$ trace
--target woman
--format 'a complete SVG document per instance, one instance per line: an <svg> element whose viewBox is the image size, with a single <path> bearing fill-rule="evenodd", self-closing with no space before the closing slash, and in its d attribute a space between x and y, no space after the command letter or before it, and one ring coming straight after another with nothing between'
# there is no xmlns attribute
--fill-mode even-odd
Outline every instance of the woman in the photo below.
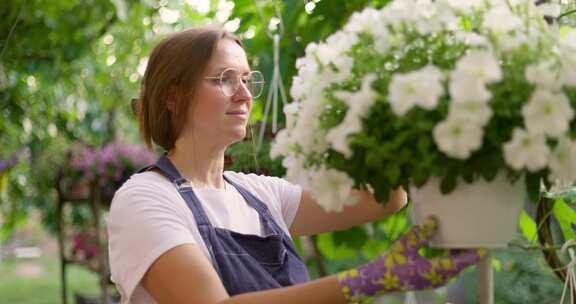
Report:
<svg viewBox="0 0 576 304"><path fill-rule="evenodd" d="M373 295L402 290L431 288L442 285L464 268L478 260L479 251L463 252L456 255L428 260L419 256L417 250L435 230L435 221L413 229L392 247L390 251L372 262L336 275L310 281L304 264L296 252L290 236L310 235L343 229L382 218L401 209L406 203L406 193L400 189L394 192L385 206L377 203L371 193L360 191L355 192L359 202L340 213L327 213L316 204L308 191L279 178L223 171L225 150L229 145L244 139L253 100L262 90L261 74L250 69L242 43L234 35L215 28L199 28L176 33L162 41L152 52L141 88L139 115L141 134L148 145L157 144L167 152L156 164L134 175L116 192L108 219L109 248L112 276L122 296L123 303L352 303Z"/></svg>

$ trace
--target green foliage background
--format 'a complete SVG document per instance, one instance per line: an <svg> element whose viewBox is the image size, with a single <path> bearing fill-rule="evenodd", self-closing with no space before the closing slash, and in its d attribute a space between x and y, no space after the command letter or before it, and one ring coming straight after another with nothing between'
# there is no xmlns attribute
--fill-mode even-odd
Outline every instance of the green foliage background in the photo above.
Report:
<svg viewBox="0 0 576 304"><path fill-rule="evenodd" d="M295 72L295 60L302 56L307 43L321 40L341 27L353 12L368 6L383 7L389 0L285 0L281 1L237 0L229 13L222 13L226 7L217 0L207 0L208 10L203 11L190 4L200 0L1 0L0 5L0 159L6 159L23 148L28 149L30 158L24 157L15 167L0 173L0 242L9 238L10 234L19 224L24 223L30 211L34 209L40 210L47 225L53 222L55 208L54 177L65 160L65 149L77 142L98 146L116 139L131 142L139 141L136 121L130 109L130 99L137 96L140 76L151 48L168 32L214 22L240 22L236 32L243 38L253 68L261 70L269 81L272 70L272 40L265 34L277 4L284 27L280 43L281 69L285 87L289 88ZM409 220L404 211L390 219L340 232L323 234L312 239L317 253L307 261L313 274L331 273L354 266L378 255L409 227ZM232 153L237 153L237 166L244 168L253 164L250 144L244 143L230 149ZM266 150L258 156L260 165L270 168L272 174L281 175L283 170L278 163L269 160ZM175 23L162 22L162 10L179 13L180 17ZM253 122L262 118L263 101L255 103ZM564 23L575 24L573 18L566 18Z"/></svg>

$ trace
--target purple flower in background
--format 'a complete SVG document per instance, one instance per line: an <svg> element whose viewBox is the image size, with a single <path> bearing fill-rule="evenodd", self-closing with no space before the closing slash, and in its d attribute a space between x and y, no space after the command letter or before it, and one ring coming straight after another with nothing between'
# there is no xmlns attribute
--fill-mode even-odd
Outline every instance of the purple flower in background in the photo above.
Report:
<svg viewBox="0 0 576 304"><path fill-rule="evenodd" d="M22 157L26 157L30 160L31 154L30 156L29 149L27 148L22 148L13 153L12 156L8 159L4 160L0 159L0 174L4 172L6 170L14 166L19 162Z"/></svg>
<svg viewBox="0 0 576 304"><path fill-rule="evenodd" d="M7 160L0 160L0 174L11 166L10 162Z"/></svg>
<svg viewBox="0 0 576 304"><path fill-rule="evenodd" d="M152 163L156 160L156 155L145 147L141 145L118 142L112 142L100 148L93 148L85 146L77 147L72 151L71 168L74 174L79 175L84 181L91 182L97 180L100 186L113 185L114 189L119 186L132 174L140 168Z"/></svg>

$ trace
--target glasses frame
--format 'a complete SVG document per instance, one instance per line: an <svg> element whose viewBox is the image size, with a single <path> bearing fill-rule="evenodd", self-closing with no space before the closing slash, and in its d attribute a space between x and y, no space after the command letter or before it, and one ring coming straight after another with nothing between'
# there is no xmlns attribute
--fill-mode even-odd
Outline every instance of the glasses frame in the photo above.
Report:
<svg viewBox="0 0 576 304"><path fill-rule="evenodd" d="M242 83L241 77L243 77L236 68L227 68L221 72L219 76L206 76L205 79L214 80L218 80L218 85L219 83L220 90L224 96L229 97L234 96L242 84L246 87L252 96L253 100L261 96L263 92L265 82L263 74L257 70L253 70L249 72L249 76L251 80L253 74L259 74L262 80L256 83L262 83L262 88L257 96L252 95L253 93L247 86L247 84ZM223 78L225 73L232 70L238 73L237 81L238 85L234 91L231 95L227 95L224 90L223 85Z"/></svg>

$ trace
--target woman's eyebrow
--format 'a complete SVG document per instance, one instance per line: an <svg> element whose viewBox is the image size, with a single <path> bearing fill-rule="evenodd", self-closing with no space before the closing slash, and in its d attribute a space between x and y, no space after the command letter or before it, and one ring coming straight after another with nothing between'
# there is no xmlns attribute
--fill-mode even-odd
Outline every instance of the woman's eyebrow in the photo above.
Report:
<svg viewBox="0 0 576 304"><path fill-rule="evenodd" d="M249 74L252 70L249 68L245 69L243 68L241 69L236 67L228 66L223 66L218 68L217 68L214 73L220 73L227 69L232 68L233 68L239 71L243 74Z"/></svg>

